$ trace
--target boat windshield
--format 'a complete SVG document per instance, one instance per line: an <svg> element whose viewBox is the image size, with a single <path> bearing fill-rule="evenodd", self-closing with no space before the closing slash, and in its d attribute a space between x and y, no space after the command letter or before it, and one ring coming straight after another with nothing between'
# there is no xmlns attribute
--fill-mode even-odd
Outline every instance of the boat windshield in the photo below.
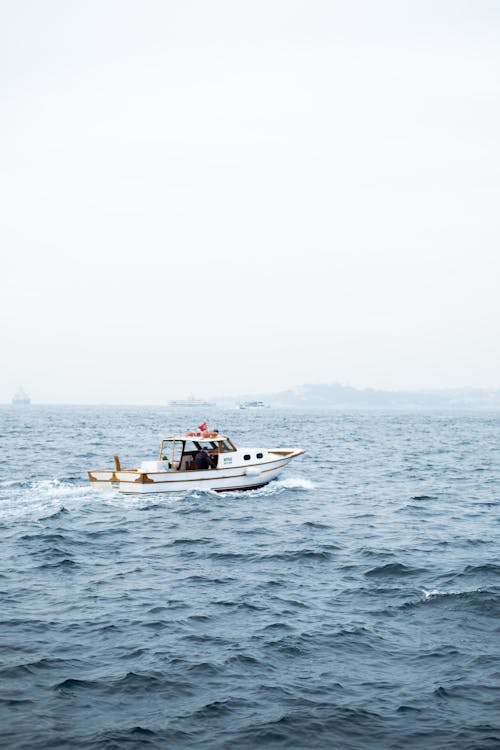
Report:
<svg viewBox="0 0 500 750"><path fill-rule="evenodd" d="M220 448L220 452L232 452L236 450L235 446L228 440L223 440L219 441Z"/></svg>
<svg viewBox="0 0 500 750"><path fill-rule="evenodd" d="M214 440L190 438L185 440L175 439L166 439L162 440L160 455L160 460L167 460L173 463L179 461L182 455L190 454L194 455L201 447L212 453L224 453L236 451L236 448L228 438Z"/></svg>
<svg viewBox="0 0 500 750"><path fill-rule="evenodd" d="M209 451L217 450L218 446L218 442L207 440L185 440L185 452L191 452L196 453L201 448L205 449Z"/></svg>
<svg viewBox="0 0 500 750"><path fill-rule="evenodd" d="M163 440L162 442L160 454L160 460L169 461L172 465L176 465L180 460L182 455L183 449L183 441L179 440Z"/></svg>

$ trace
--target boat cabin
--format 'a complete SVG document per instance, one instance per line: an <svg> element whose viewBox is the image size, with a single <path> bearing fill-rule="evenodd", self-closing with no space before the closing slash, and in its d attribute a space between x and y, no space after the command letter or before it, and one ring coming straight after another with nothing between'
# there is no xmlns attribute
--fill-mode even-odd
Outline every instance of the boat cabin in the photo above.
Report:
<svg viewBox="0 0 500 750"><path fill-rule="evenodd" d="M211 457L215 463L215 467L221 465L220 455L234 452L238 449L227 436L210 433L210 437L205 437L194 435L171 436L162 440L159 453L158 460L163 470L189 471L195 469L194 458L199 449L205 449Z"/></svg>

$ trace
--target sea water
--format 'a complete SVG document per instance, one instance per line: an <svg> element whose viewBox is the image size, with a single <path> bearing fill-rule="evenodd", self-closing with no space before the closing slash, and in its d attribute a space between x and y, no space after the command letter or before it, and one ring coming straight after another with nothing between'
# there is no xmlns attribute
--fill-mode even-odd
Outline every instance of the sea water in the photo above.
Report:
<svg viewBox="0 0 500 750"><path fill-rule="evenodd" d="M447 748L500 749L500 414L338 412L206 410L200 415L187 408L35 407L0 409L0 544L0 744L3 749L245 748L330 749ZM208 491L134 497L91 489L86 470L111 467L115 452L125 467L156 455L161 436L193 428L203 419L244 447L302 447L308 452L288 466L280 479L255 492L218 494Z"/></svg>

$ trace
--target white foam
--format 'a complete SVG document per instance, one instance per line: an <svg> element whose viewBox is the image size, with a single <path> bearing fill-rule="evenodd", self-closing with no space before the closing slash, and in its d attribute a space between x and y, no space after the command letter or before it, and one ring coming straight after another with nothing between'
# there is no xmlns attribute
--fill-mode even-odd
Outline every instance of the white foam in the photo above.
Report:
<svg viewBox="0 0 500 750"><path fill-rule="evenodd" d="M37 480L19 489L12 491L0 506L0 519L5 520L18 520L24 517L37 520L51 515L58 511L65 505L80 505L89 500L93 496L91 488L85 486L68 484L56 479Z"/></svg>
<svg viewBox="0 0 500 750"><path fill-rule="evenodd" d="M430 599L435 596L444 595L446 594L446 592L436 589L429 591L422 589L424 596L424 600L426 601Z"/></svg>
<svg viewBox="0 0 500 750"><path fill-rule="evenodd" d="M98 496L100 505L117 505L128 507L140 506L152 499L140 494L128 496L111 489L98 491L87 485L66 483L56 478L33 481L26 486L12 489L4 484L5 489L10 490L10 496L0 504L0 520L16 520L24 517L39 520L55 513L63 507L79 507L90 502L95 502ZM252 491L252 495L267 496L289 489L313 490L315 486L311 480L300 476L289 476L282 479L277 479L262 487ZM175 493L171 495L154 495L154 503L171 503L187 496L198 500L209 494L215 497L222 495L235 496L243 493L231 491L220 493L214 491L193 489L186 493Z"/></svg>
<svg viewBox="0 0 500 750"><path fill-rule="evenodd" d="M30 489L30 493L38 493L45 494L51 497L79 497L87 495L89 492L89 486L84 486L72 485L64 483L57 479L50 480L41 480L33 483Z"/></svg>
<svg viewBox="0 0 500 750"><path fill-rule="evenodd" d="M476 588L474 589L462 590L458 590L444 591L436 589L429 591L422 589L424 596L424 601L427 601L435 597L439 597L440 596L445 597L460 596L466 594L470 594L482 592L483 588Z"/></svg>
<svg viewBox="0 0 500 750"><path fill-rule="evenodd" d="M278 486L283 487L289 489L301 489L310 490L315 489L315 484L310 480L306 478L298 476L291 476L284 479L279 479L272 483L274 486Z"/></svg>

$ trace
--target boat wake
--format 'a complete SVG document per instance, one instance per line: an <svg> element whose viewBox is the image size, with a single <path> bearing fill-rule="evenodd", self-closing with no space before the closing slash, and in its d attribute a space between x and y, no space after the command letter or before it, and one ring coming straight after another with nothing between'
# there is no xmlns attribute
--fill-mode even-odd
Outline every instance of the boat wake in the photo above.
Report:
<svg viewBox="0 0 500 750"><path fill-rule="evenodd" d="M12 520L20 520L24 518L34 520L41 520L62 509L63 504L80 505L86 504L93 496L91 490L86 486L70 484L56 479L47 479L23 483L19 486L8 486L9 496L0 506L0 517L1 521Z"/></svg>
<svg viewBox="0 0 500 750"><path fill-rule="evenodd" d="M29 518L41 520L60 510L63 505L74 508L96 502L96 493L86 485L73 484L54 478L21 483L3 482L2 486L9 491L10 498L0 506L0 520ZM296 476L292 476L282 479L277 479L262 487L243 492L236 490L224 492L194 489L187 492L171 493L169 497L155 495L155 504L168 505L182 501L199 500L208 496L212 498L224 498L265 497L280 494L286 491L310 491L315 489L315 484L307 478ZM131 494L126 496L114 490L99 492L99 505L131 506L144 504L144 496Z"/></svg>

